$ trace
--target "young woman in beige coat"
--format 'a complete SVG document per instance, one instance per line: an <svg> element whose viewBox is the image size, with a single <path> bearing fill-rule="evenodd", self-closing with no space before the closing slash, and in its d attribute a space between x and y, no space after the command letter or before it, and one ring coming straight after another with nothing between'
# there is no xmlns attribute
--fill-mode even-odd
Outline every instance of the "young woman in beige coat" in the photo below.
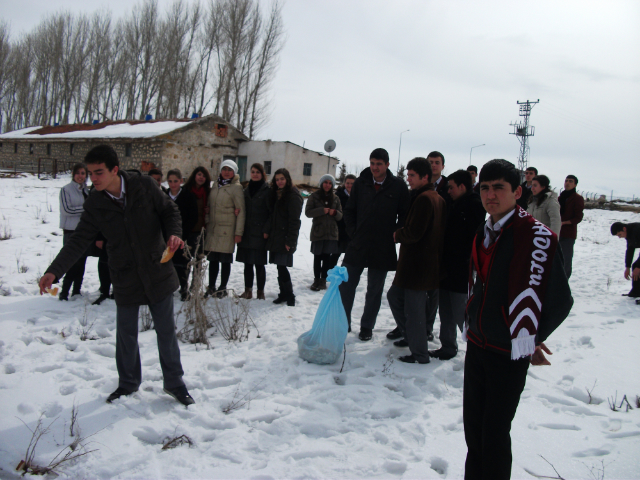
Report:
<svg viewBox="0 0 640 480"><path fill-rule="evenodd" d="M531 214L534 218L548 227L559 236L561 227L560 203L559 205L557 194L550 189L550 181L548 177L544 175L539 175L533 178L531 189L532 194L529 198L527 212Z"/></svg>
<svg viewBox="0 0 640 480"><path fill-rule="evenodd" d="M221 171L217 181L217 185L213 186L209 195L209 212L207 216L207 232L205 244L205 249L208 253L209 267L209 284L206 295L226 296L226 292L235 245L241 241L244 230L245 216L245 210L244 193L237 174L238 167L233 160L224 160L221 165ZM220 267L222 263L221 281L220 286L216 289L215 285Z"/></svg>

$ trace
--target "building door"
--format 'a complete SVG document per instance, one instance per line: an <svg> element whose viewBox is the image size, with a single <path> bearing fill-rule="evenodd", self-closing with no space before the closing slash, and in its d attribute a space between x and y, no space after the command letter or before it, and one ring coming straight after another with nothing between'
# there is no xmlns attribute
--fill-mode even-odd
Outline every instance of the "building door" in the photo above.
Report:
<svg viewBox="0 0 640 480"><path fill-rule="evenodd" d="M247 156L238 156L237 158L238 172L240 178L240 182L242 182L248 180L247 175Z"/></svg>

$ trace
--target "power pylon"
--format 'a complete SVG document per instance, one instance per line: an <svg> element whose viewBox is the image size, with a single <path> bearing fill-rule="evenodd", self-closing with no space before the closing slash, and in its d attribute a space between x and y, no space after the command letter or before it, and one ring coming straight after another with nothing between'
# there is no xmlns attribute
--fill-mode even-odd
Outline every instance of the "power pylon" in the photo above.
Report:
<svg viewBox="0 0 640 480"><path fill-rule="evenodd" d="M524 102L516 101L519 106L519 115L525 119L518 123L512 123L509 125L514 127L514 131L510 133L516 135L520 143L520 152L518 160L518 168L520 171L521 179L524 179L524 172L528 165L529 152L528 137L534 136L535 131L535 127L529 125L529 117L532 109L535 104L539 103L539 99L536 101L528 101Z"/></svg>

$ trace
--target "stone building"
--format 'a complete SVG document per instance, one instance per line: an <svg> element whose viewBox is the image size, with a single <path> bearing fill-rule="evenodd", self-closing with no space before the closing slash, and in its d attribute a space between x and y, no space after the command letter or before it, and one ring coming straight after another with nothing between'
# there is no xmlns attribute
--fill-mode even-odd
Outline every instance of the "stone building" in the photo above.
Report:
<svg viewBox="0 0 640 480"><path fill-rule="evenodd" d="M81 162L88 151L96 145L109 144L117 151L122 168L147 172L153 168L160 168L164 173L173 168L179 168L185 178L198 166L206 166L214 177L218 175L220 163L226 159L233 159L238 164L241 181L248 180L252 163L264 163L267 174L271 174L279 168L285 167L291 172L293 183L316 185L322 175L327 173L336 174L337 159L299 146L289 142L253 141L219 116L210 115L201 118L189 119L137 121L111 121L93 124L81 124L25 128L0 135L0 169L33 172L53 173L70 170L74 163Z"/></svg>

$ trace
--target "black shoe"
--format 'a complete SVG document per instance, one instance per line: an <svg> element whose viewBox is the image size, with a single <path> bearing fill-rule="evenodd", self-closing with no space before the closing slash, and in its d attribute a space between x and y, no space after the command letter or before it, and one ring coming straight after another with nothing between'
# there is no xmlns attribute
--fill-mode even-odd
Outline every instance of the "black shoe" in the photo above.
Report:
<svg viewBox="0 0 640 480"><path fill-rule="evenodd" d="M190 294L188 290L185 291L181 291L180 294L181 301L184 302L190 299Z"/></svg>
<svg viewBox="0 0 640 480"><path fill-rule="evenodd" d="M431 350L428 352L430 357L439 359L440 360L444 361L449 360L453 358L457 355L457 352L452 354L449 352L445 351L442 349L438 349L436 350Z"/></svg>
<svg viewBox="0 0 640 480"><path fill-rule="evenodd" d="M68 291L67 293L63 292L62 291L59 295L59 300L62 301L68 301L69 297L68 296Z"/></svg>
<svg viewBox="0 0 640 480"><path fill-rule="evenodd" d="M387 333L386 337L391 340L395 340L403 337L404 336L400 328L396 326L396 328L388 333Z"/></svg>
<svg viewBox="0 0 640 480"><path fill-rule="evenodd" d="M195 400L191 397L185 385L178 387L170 389L164 388L164 392L168 394L181 403L186 406L193 404L195 404Z"/></svg>
<svg viewBox="0 0 640 480"><path fill-rule="evenodd" d="M289 294L286 300L287 306L295 306L295 295L291 294Z"/></svg>
<svg viewBox="0 0 640 480"><path fill-rule="evenodd" d="M370 341L372 338L372 331L371 329L361 328L361 330L359 334L359 339L362 341Z"/></svg>
<svg viewBox="0 0 640 480"><path fill-rule="evenodd" d="M427 335L427 339L428 341L432 341L434 340L434 336L432 332L429 332Z"/></svg>
<svg viewBox="0 0 640 480"><path fill-rule="evenodd" d="M348 325L348 332L351 332L352 330L351 325Z"/></svg>
<svg viewBox="0 0 640 480"><path fill-rule="evenodd" d="M71 297L76 296L76 295L81 296L81 292L79 291L73 291L71 295Z"/></svg>
<svg viewBox="0 0 640 480"><path fill-rule="evenodd" d="M128 396L138 391L138 389L133 390L129 390L122 387L118 387L112 394L110 394L106 401L107 403L111 403L115 400L119 399L122 396Z"/></svg>
<svg viewBox="0 0 640 480"><path fill-rule="evenodd" d="M401 347L408 347L409 345L407 341L404 338L393 342L394 346Z"/></svg>
<svg viewBox="0 0 640 480"><path fill-rule="evenodd" d="M100 305L104 300L109 299L109 295L104 294L100 294L100 295L93 303L92 301L92 305Z"/></svg>
<svg viewBox="0 0 640 480"><path fill-rule="evenodd" d="M640 305L640 299L636 299L636 304L639 305Z"/></svg>
<svg viewBox="0 0 640 480"><path fill-rule="evenodd" d="M313 291L318 291L320 290L319 286L320 280L319 278L315 278L313 284L308 288Z"/></svg>
<svg viewBox="0 0 640 480"><path fill-rule="evenodd" d="M288 299L281 293L279 293L277 298L274 300L273 301L274 304L280 304L286 301Z"/></svg>
<svg viewBox="0 0 640 480"><path fill-rule="evenodd" d="M427 357L426 361L420 361L416 359L413 355L406 355L408 356L404 356L398 357L398 360L405 363L416 363L425 364L430 363L429 357L428 359Z"/></svg>

